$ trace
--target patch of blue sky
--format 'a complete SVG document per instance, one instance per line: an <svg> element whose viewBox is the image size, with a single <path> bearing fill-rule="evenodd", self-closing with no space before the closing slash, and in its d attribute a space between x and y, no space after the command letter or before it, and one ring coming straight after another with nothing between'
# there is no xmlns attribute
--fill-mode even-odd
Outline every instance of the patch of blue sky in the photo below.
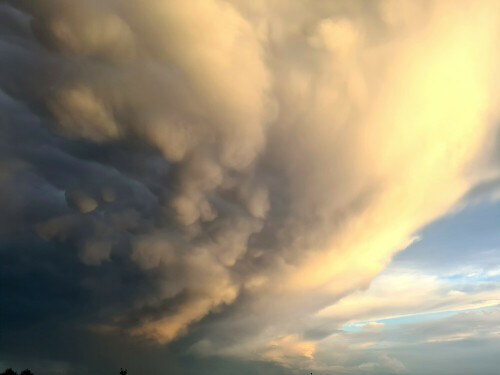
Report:
<svg viewBox="0 0 500 375"><path fill-rule="evenodd" d="M405 250L397 254L393 260L393 265L404 265L405 267L447 270L447 272L455 270L476 268L486 270L500 267L500 232L499 228L500 218L500 201L494 201L468 206L458 212L446 216L424 227L418 234L421 240L415 242Z"/></svg>
<svg viewBox="0 0 500 375"><path fill-rule="evenodd" d="M489 284L491 283L495 284L500 283L500 273L496 273L480 272L481 273L469 274L458 274L446 275L442 276L438 275L437 276L439 280L444 281L452 286L461 287L459 286L467 287L471 285L485 284Z"/></svg>
<svg viewBox="0 0 500 375"><path fill-rule="evenodd" d="M420 322L438 320L446 318L455 315L459 313L475 311L485 311L491 309L498 308L500 305L500 299L499 304L495 305L474 308L455 310L432 312L426 312L411 314L407 314L399 316L385 318L376 320L352 322L348 323L341 328L341 330L349 332L358 332L362 330L364 326L370 323L383 323L386 329L395 328L403 324Z"/></svg>

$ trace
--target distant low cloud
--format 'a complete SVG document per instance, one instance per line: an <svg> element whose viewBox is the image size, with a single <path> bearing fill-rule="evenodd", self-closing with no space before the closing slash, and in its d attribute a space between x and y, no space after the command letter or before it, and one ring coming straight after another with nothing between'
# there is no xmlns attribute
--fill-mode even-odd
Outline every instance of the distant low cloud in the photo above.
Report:
<svg viewBox="0 0 500 375"><path fill-rule="evenodd" d="M373 281L368 290L354 293L317 313L318 319L329 319L333 322L347 322L379 320L417 314L445 311L458 311L473 308L479 308L500 304L499 294L500 290L500 285L493 280L489 288L477 288L470 290L470 286L475 285L476 281L474 277L467 282L456 276L457 281L441 279L435 276L415 273L411 270L400 269L393 273L387 272L380 275Z"/></svg>

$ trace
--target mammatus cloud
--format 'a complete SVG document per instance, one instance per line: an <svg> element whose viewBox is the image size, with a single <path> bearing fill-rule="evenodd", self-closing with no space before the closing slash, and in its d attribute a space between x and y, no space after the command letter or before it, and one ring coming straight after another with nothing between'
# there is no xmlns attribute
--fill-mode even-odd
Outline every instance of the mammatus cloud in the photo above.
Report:
<svg viewBox="0 0 500 375"><path fill-rule="evenodd" d="M255 2L206 0L168 2L155 0L99 1L49 0L38 2L20 0L2 3L2 16L10 20L2 30L0 83L6 98L3 105L9 113L1 130L21 144L18 149L6 148L2 170L2 204L14 213L22 203L7 199L18 186L25 188L30 180L42 187L23 208L28 213L8 232L36 232L40 237L76 248L80 261L89 267L110 267L116 276L101 293L112 293L129 274L135 279L134 290L116 300L100 299L94 324L167 343L185 335L194 324L211 315L222 332L234 329L239 345L224 335L205 337L191 349L197 353L235 356L308 366L315 356L316 340L307 338L305 318L365 287L387 265L393 254L409 245L417 229L448 211L471 187L493 173L487 162L496 132L499 55L496 50L500 28L500 7L496 1L373 1L291 2L285 1ZM35 139L11 129L19 123L37 131ZM398 371L405 367L394 358L384 357L378 361ZM83 283L92 292L98 285L90 270Z"/></svg>

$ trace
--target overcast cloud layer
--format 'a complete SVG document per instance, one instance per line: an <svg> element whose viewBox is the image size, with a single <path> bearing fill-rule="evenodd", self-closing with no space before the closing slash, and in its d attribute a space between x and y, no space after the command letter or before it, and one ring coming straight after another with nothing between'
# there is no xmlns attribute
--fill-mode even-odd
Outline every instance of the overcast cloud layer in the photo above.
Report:
<svg viewBox="0 0 500 375"><path fill-rule="evenodd" d="M311 369L333 373L408 371L403 362L384 353L356 351L375 342L399 342L406 332L434 329L409 325L391 336L377 320L418 311L439 312L445 297L447 310L460 311L495 306L498 302L498 281L477 293L469 293L431 275L393 268L369 284L389 263L394 254L415 242L420 228L445 214L497 196L488 188L498 177L496 146L498 118L500 3L494 0L267 1L213 0L165 1L155 0L0 0L0 241L2 300L1 364L31 362L47 373L82 374L128 361L133 369L148 366L147 374L163 373L169 365L179 373L227 371L274 374ZM496 341L499 333L488 336L488 327L499 326L498 309L459 313L443 336L458 337L469 320L477 322L475 334ZM360 332L339 331L346 323L359 322ZM393 312L386 311L396 296L400 303ZM197 358L193 366L182 358Z"/></svg>

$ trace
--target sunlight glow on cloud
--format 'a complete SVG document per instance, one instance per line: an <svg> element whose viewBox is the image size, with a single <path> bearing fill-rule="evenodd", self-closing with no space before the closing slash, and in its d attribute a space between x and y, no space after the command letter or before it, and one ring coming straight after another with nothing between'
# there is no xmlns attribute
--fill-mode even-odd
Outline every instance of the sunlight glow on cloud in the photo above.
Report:
<svg viewBox="0 0 500 375"><path fill-rule="evenodd" d="M379 320L390 319L403 316L445 311L457 311L494 306L500 304L500 285L488 289L471 292L456 290L456 287L464 287L464 283L456 283L441 279L435 276L415 273L410 270L399 270L391 273L385 271L375 279L366 291L359 291L345 297L331 306L319 311L317 315L320 318L327 318L337 322ZM476 285L476 280L469 280L466 285Z"/></svg>

